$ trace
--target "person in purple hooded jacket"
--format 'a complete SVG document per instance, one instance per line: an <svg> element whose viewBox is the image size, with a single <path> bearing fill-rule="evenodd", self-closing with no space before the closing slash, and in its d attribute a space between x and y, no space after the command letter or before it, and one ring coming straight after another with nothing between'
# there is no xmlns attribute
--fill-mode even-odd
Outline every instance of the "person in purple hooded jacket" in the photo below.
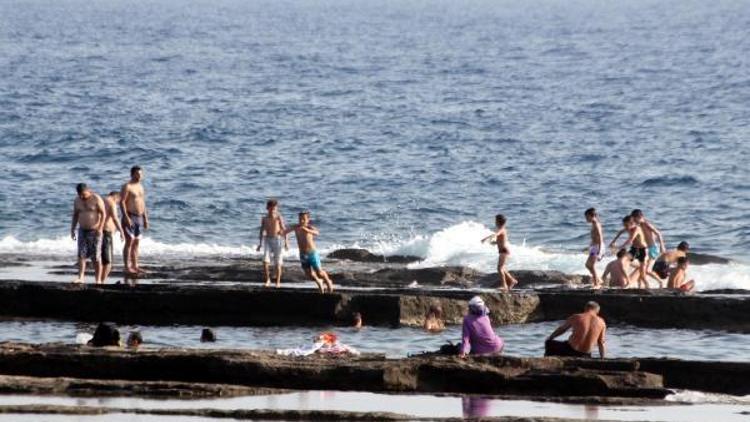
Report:
<svg viewBox="0 0 750 422"><path fill-rule="evenodd" d="M496 334L492 327L488 316L489 311L480 296L475 296L469 302L469 311L463 321L462 338L462 342L459 356L464 358L468 355L479 355L500 354L504 346L504 340Z"/></svg>

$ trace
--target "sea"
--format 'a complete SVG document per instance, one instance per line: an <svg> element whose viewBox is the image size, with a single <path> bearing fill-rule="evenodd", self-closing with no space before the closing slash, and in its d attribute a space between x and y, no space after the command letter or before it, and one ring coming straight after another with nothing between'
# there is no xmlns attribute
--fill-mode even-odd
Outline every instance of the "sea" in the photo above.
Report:
<svg viewBox="0 0 750 422"><path fill-rule="evenodd" d="M266 199L277 198L288 223L302 210L310 210L324 253L340 247L362 247L384 254L415 254L424 259L414 266L463 265L490 272L496 264L496 249L478 241L490 232L496 213L506 214L512 247L511 269L550 269L583 274L589 230L582 214L587 207L597 207L609 242L625 214L638 207L663 233L670 248L685 239L696 251L730 258L733 263L691 267L699 289L750 289L750 2L741 0L527 0L105 0L0 0L0 253L71 257L76 246L68 236L75 185L84 181L101 194L120 189L133 165L143 166L151 224L142 248L145 257L253 257Z"/></svg>

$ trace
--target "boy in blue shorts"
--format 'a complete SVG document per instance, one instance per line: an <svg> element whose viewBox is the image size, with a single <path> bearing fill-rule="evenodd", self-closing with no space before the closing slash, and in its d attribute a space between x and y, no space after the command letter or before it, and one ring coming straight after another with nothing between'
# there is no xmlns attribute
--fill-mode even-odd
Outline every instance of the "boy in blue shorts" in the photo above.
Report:
<svg viewBox="0 0 750 422"><path fill-rule="evenodd" d="M333 293L333 284L329 276L322 268L319 254L316 249L314 241L314 236L319 236L319 230L310 224L310 215L309 211L299 212L299 223L283 231L284 236L293 231L296 237L298 245L301 265L307 276L316 283L321 293L329 292Z"/></svg>

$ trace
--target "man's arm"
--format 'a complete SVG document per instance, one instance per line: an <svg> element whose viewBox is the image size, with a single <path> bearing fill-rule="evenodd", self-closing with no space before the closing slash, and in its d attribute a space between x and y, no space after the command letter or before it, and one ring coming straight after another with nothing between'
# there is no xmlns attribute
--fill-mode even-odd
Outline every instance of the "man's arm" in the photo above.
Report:
<svg viewBox="0 0 750 422"><path fill-rule="evenodd" d="M114 202L107 201L107 203L110 209L110 212L112 215L113 220L115 224L116 228L120 234L121 237L123 237L124 233L119 216L119 214L117 211L117 203L113 201Z"/></svg>
<svg viewBox="0 0 750 422"><path fill-rule="evenodd" d="M548 340L552 340L559 336L563 334L569 329L570 329L571 325L567 319L563 324L558 327L547 339Z"/></svg>
<svg viewBox="0 0 750 422"><path fill-rule="evenodd" d="M98 221L96 226L99 233L103 231L106 219L106 211L104 202L101 197L97 196L97 207Z"/></svg>
<svg viewBox="0 0 750 422"><path fill-rule="evenodd" d="M599 354L601 359L604 359L606 355L605 335L606 329L606 325L605 325L598 339L598 346Z"/></svg>
<svg viewBox="0 0 750 422"><path fill-rule="evenodd" d="M492 234L486 237L481 240L481 243L484 243L489 240L493 238L496 238L500 233L500 231L497 231Z"/></svg>
<svg viewBox="0 0 750 422"><path fill-rule="evenodd" d="M75 230L78 220L79 213L78 208L75 201L74 202L74 206L72 215L71 230L70 232L71 238L75 240L76 236L75 235Z"/></svg>
<svg viewBox="0 0 750 422"><path fill-rule="evenodd" d="M148 230L150 226L148 210L146 203L145 194L145 190L142 190L143 199L144 211L143 215L144 223L144 230Z"/></svg>
<svg viewBox="0 0 750 422"><path fill-rule="evenodd" d="M307 225L309 226L300 226L300 229L307 233L317 236L319 235L319 230L315 227L311 225Z"/></svg>
<svg viewBox="0 0 750 422"><path fill-rule="evenodd" d="M284 239L284 246L287 251L289 247L288 244L288 237L286 231L286 227L284 219L279 214L279 222L282 235Z"/></svg>
<svg viewBox="0 0 750 422"><path fill-rule="evenodd" d="M611 265L613 264L609 263L605 268L605 270L601 277L602 281L606 281L608 276L611 272Z"/></svg>
<svg viewBox="0 0 750 422"><path fill-rule="evenodd" d="M121 190L121 194L120 205L122 209L123 217L125 224L129 227L132 225L128 211L127 206L127 200L129 196L129 192L127 184L124 184Z"/></svg>
<svg viewBox="0 0 750 422"><path fill-rule="evenodd" d="M609 246L610 248L614 247L614 246L616 242L622 234L627 230L623 229L617 232L617 233L610 243Z"/></svg>
<svg viewBox="0 0 750 422"><path fill-rule="evenodd" d="M666 249L664 239L662 234L654 225L647 221L644 221L645 225L648 230L652 231L652 232L656 238L658 238L660 246L660 252L663 252L662 253L667 250Z"/></svg>
<svg viewBox="0 0 750 422"><path fill-rule="evenodd" d="M258 245L256 249L259 252L263 243L265 230L265 217L262 217L261 219L259 231L259 238Z"/></svg>
<svg viewBox="0 0 750 422"><path fill-rule="evenodd" d="M636 237L638 232L637 230L634 230L629 236L625 243L622 244L620 248L621 249L626 247L627 245L632 244Z"/></svg>
<svg viewBox="0 0 750 422"><path fill-rule="evenodd" d="M294 225L292 226L287 228L282 231L282 233L285 237L290 233L294 231L298 226L299 225Z"/></svg>

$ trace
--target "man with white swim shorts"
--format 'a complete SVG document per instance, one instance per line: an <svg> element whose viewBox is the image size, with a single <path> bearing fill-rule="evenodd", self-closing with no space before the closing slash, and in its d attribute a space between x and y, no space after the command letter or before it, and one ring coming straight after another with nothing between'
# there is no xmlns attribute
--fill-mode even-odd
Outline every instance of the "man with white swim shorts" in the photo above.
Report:
<svg viewBox="0 0 750 422"><path fill-rule="evenodd" d="M264 247L263 263L264 279L266 288L270 286L270 264L273 263L275 270L275 274L276 288L280 287L282 273L283 259L282 245L286 251L288 248L288 240L287 236L284 232L286 228L284 221L278 211L278 201L272 199L266 202L267 215L261 218L261 222L258 248L255 250L260 251L261 247Z"/></svg>
<svg viewBox="0 0 750 422"><path fill-rule="evenodd" d="M588 257L585 265L592 277L592 284L594 289L599 289L602 285L602 281L598 274L595 266L596 262L602 259L605 252L602 227L598 214L595 208L590 208L585 211L586 221L591 224L591 240L588 251Z"/></svg>

